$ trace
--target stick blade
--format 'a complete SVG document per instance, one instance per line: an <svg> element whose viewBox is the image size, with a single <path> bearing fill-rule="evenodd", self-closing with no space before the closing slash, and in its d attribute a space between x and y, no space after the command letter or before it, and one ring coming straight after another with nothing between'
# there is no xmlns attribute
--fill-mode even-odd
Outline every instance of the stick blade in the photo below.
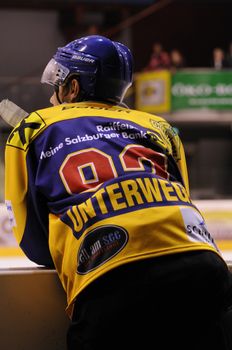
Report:
<svg viewBox="0 0 232 350"><path fill-rule="evenodd" d="M20 107L13 102L7 99L3 99L0 103L0 115L4 121L13 127L14 127L23 119L28 115L28 113Z"/></svg>

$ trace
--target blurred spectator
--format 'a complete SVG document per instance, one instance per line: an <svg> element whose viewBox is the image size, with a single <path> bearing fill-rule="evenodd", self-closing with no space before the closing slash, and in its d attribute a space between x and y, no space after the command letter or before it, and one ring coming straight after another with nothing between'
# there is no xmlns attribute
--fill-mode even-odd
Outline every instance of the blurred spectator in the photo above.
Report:
<svg viewBox="0 0 232 350"><path fill-rule="evenodd" d="M100 34L100 32L99 27L95 24L90 25L87 29L87 35L96 35Z"/></svg>
<svg viewBox="0 0 232 350"><path fill-rule="evenodd" d="M212 56L211 67L212 67L218 70L223 69L225 66L226 68L226 63L224 50L218 47L216 47L213 49Z"/></svg>
<svg viewBox="0 0 232 350"><path fill-rule="evenodd" d="M177 69L184 68L186 65L185 59L182 53L177 49L173 49L170 53L170 61L171 59L170 67L173 72L174 71Z"/></svg>
<svg viewBox="0 0 232 350"><path fill-rule="evenodd" d="M152 47L152 52L149 61L147 65L144 69L144 71L150 71L160 69L166 69L170 68L170 62L171 64L170 57L167 51L164 50L162 44L158 42L155 42Z"/></svg>

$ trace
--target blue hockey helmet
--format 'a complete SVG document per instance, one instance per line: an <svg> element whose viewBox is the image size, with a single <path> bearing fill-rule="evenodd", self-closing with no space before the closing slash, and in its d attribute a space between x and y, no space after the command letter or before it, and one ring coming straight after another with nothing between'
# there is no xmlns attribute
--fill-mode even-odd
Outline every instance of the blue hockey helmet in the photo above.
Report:
<svg viewBox="0 0 232 350"><path fill-rule="evenodd" d="M42 83L47 83L54 86L62 85L66 83L68 78L72 75L77 75L81 91L79 100L104 100L118 103L122 101L126 92L132 83L133 58L129 49L121 43L112 41L104 36L96 35L91 35L72 41L65 46L59 48L44 70L41 80Z"/></svg>

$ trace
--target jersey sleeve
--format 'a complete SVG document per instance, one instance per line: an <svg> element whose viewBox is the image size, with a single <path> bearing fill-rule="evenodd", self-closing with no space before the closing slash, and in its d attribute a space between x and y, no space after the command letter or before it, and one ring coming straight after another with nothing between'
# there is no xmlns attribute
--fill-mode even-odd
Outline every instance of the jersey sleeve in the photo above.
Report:
<svg viewBox="0 0 232 350"><path fill-rule="evenodd" d="M35 130L39 131L39 123L32 125L33 115L28 121L24 121L12 131L8 139L5 150L5 199L8 211L10 211L10 216L13 232L19 245L29 259L38 264L53 267L53 262L49 251L48 240L48 213L46 208L45 201L35 188L33 178L36 172L36 164L31 162L28 153L30 146L30 141ZM33 130L33 127L38 128Z"/></svg>

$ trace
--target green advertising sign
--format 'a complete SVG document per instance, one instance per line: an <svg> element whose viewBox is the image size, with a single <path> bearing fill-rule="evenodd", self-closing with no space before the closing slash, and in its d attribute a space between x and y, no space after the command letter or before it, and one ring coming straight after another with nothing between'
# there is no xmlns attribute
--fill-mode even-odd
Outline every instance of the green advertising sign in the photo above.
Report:
<svg viewBox="0 0 232 350"><path fill-rule="evenodd" d="M176 111L182 109L197 109L202 108L220 110L225 110L232 109L232 70L215 71L215 70L191 70L174 73L172 77L171 98L171 110Z"/></svg>

